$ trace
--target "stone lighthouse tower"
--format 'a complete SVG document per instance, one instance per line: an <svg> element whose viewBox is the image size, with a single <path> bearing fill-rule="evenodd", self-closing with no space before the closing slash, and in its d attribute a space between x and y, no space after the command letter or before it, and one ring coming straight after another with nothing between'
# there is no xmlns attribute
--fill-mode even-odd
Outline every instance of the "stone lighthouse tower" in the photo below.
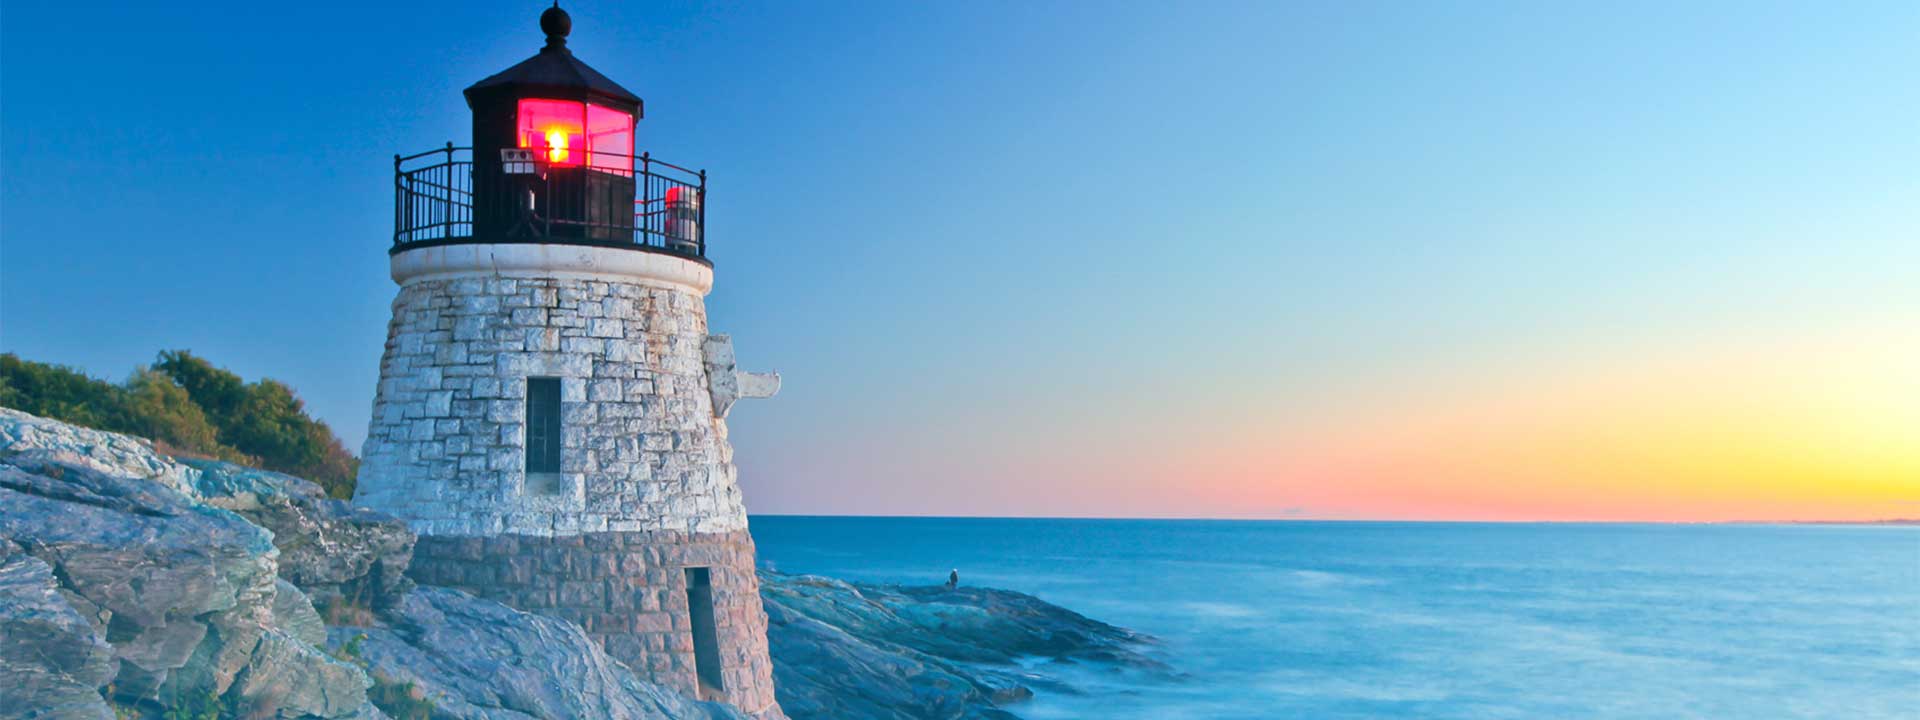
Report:
<svg viewBox="0 0 1920 720"><path fill-rule="evenodd" d="M773 395L779 377L737 372L728 336L709 334L703 301L714 280L704 232L706 175L635 151L635 129L644 109L640 98L575 57L566 47L572 20L556 6L539 17L547 44L536 55L465 90L473 121L472 143L396 158L395 232L390 274L398 286L354 502L405 518L419 535L412 572L421 583L458 587L518 608L574 620L616 657L661 684L778 719L750 536L723 419L737 398Z"/></svg>

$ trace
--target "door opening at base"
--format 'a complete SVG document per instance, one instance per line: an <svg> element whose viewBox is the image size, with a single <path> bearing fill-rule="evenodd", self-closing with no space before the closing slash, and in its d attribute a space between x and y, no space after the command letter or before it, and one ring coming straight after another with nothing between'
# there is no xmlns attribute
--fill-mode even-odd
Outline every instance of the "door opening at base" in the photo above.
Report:
<svg viewBox="0 0 1920 720"><path fill-rule="evenodd" d="M709 567L689 567L684 570L697 673L702 699L718 699L725 690L720 661L715 613Z"/></svg>

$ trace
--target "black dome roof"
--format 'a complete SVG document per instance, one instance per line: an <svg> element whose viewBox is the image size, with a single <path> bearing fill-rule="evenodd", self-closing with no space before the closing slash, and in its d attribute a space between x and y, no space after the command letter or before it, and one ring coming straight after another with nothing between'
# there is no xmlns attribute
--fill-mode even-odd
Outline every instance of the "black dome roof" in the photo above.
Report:
<svg viewBox="0 0 1920 720"><path fill-rule="evenodd" d="M548 38L547 45L537 54L501 72L487 77L464 90L470 107L481 101L497 99L502 96L544 98L589 101L629 111L637 118L641 115L642 99L575 57L566 47L566 38L571 29L571 18L556 5L542 13L540 24Z"/></svg>

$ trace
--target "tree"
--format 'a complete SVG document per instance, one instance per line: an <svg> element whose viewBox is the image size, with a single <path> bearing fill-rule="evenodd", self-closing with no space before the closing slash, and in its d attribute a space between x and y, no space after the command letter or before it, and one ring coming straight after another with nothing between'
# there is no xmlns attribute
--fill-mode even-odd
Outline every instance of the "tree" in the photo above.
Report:
<svg viewBox="0 0 1920 720"><path fill-rule="evenodd" d="M186 391L223 433L227 434L233 431L232 423L240 416L248 394L246 384L240 376L224 369L217 368L207 361L193 355L189 350L161 351L151 369L165 374Z"/></svg>
<svg viewBox="0 0 1920 720"><path fill-rule="evenodd" d="M127 384L125 399L127 418L126 431L150 438L176 454L200 455L246 464L255 464L257 460L219 442L216 428L210 423L201 407L195 403L185 389L174 382L169 376L149 368L136 371Z"/></svg>
<svg viewBox="0 0 1920 720"><path fill-rule="evenodd" d="M33 414L85 426L113 430L124 427L126 415L123 389L116 385L89 377L73 368L24 360L11 353L0 354L0 382L6 389L0 393L0 404Z"/></svg>
<svg viewBox="0 0 1920 720"><path fill-rule="evenodd" d="M123 385L91 378L72 368L23 360L12 354L0 354L0 405L74 424L151 438L166 452L217 458L304 477L324 487L332 497L351 498L358 462L326 424L308 416L304 404L289 386L269 378L248 384L241 377L182 350L161 352L152 366L135 372Z"/></svg>
<svg viewBox="0 0 1920 720"><path fill-rule="evenodd" d="M206 413L209 421L216 429L221 443L258 458L260 468L301 476L318 483L334 497L351 497L358 461L340 442L328 426L308 416L304 404L290 387L269 378L249 384L232 372L217 367L185 350L161 352L152 369L171 377Z"/></svg>

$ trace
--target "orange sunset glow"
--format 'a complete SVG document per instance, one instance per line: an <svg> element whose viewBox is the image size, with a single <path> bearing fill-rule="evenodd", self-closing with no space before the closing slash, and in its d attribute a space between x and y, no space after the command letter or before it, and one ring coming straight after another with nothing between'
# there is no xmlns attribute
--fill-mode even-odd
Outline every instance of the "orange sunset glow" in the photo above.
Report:
<svg viewBox="0 0 1920 720"><path fill-rule="evenodd" d="M1197 490L1248 516L1268 516L1296 506L1327 516L1407 519L1700 521L1871 520L1920 516L1920 446L1913 442L1920 416L1920 346L1873 340L1773 347L1762 343L1629 363L1593 363L1522 376L1491 377L1343 420L1322 431L1308 431L1278 443L1248 435L1190 458L1207 466Z"/></svg>
<svg viewBox="0 0 1920 720"><path fill-rule="evenodd" d="M1673 341L1664 349L1547 352L1496 372L1479 370L1385 384L1370 390L1328 389L1325 401L1250 392L1226 382L1213 396L1099 401L1099 408L1076 407L1069 398L1047 400L1009 425L992 413L1007 399L991 393L934 415L917 413L892 424L938 422L937 446L923 434L886 429L856 440L886 449L854 458L834 437L808 437L794 470L803 478L851 463L860 473L919 481L870 485L842 502L938 507L941 513L978 512L1018 495L1020 515L1507 521L1870 521L1920 516L1920 363L1920 343L1874 333L1885 317L1847 327L1773 335L1758 332ZM1137 418L1172 417L1155 424Z"/></svg>

